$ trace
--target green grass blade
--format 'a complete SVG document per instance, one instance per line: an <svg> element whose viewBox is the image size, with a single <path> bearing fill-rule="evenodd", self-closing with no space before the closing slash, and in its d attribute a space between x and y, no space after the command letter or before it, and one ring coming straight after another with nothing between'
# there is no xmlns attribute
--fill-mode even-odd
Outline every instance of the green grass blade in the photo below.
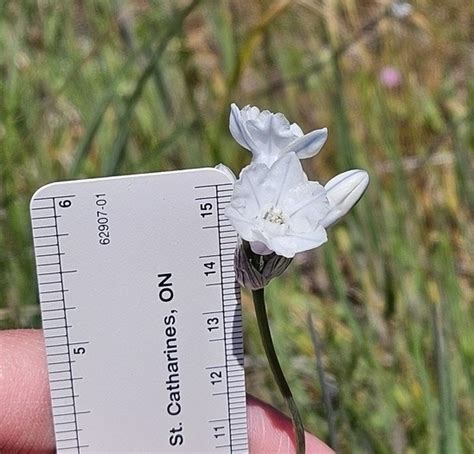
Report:
<svg viewBox="0 0 474 454"><path fill-rule="evenodd" d="M140 99L144 88L150 77L154 73L157 61L159 60L173 37L179 34L184 21L189 14L201 3L201 0L193 0L188 6L179 11L170 23L167 30L161 38L158 46L151 56L141 75L136 83L131 95L127 99L124 112L118 121L118 129L119 133L111 148L104 159L102 170L102 175L112 175L116 173L124 157L124 153L126 149L125 145L129 135L122 131L128 130L136 105Z"/></svg>
<svg viewBox="0 0 474 454"><path fill-rule="evenodd" d="M318 332L317 331L312 319L311 312L308 312L307 319L307 323L315 353L316 361L316 367L321 389L322 396L328 425L329 441L329 446L337 452L337 439L335 415L326 380L324 368L322 360L322 343Z"/></svg>
<svg viewBox="0 0 474 454"><path fill-rule="evenodd" d="M94 140L103 120L105 114L113 99L114 99L115 93L114 88L104 98L96 109L96 112L84 136L76 150L71 168L69 172L71 177L75 177L79 175L83 163L91 151Z"/></svg>

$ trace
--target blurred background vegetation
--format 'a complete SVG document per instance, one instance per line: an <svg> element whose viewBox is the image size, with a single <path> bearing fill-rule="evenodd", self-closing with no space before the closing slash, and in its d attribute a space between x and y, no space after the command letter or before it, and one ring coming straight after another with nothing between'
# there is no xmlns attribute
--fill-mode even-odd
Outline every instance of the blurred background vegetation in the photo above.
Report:
<svg viewBox="0 0 474 454"><path fill-rule="evenodd" d="M299 256L290 272L270 286L268 293L271 322L280 356L301 407L307 429L329 441L328 418L321 391L325 390L338 450L347 453L474 452L474 335L474 226L474 120L474 3L463 0L420 0L410 6L369 0L206 0L182 1L160 0L30 0L0 1L0 328L40 327L28 209L29 198L39 186L55 180L209 166L222 162L238 171L249 159L249 154L235 143L228 132L229 103L252 104L284 113L306 131L326 126L330 137L321 155L304 163L311 178L324 182L336 173L356 166L370 171L371 185L363 201L345 220L330 230L330 242L318 250ZM243 294L248 391L285 410L262 354L249 294ZM324 370L322 383L317 374L316 357ZM308 329L308 312L314 329Z"/></svg>

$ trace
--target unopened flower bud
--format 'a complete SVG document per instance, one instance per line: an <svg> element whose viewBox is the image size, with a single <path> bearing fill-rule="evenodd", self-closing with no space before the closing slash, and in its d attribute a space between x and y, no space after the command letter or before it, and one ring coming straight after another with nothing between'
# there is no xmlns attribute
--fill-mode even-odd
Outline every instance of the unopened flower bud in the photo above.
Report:
<svg viewBox="0 0 474 454"><path fill-rule="evenodd" d="M369 177L366 171L360 170L351 170L340 174L330 180L324 187L329 201L329 211L321 222L321 225L326 228L334 223L347 213L359 200L367 188L369 181Z"/></svg>

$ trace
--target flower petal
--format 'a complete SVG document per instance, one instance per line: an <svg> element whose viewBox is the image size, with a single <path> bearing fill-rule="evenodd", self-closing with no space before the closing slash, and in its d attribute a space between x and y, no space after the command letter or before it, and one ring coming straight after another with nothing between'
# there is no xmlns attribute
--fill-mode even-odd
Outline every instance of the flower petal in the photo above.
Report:
<svg viewBox="0 0 474 454"><path fill-rule="evenodd" d="M242 210L234 205L228 205L225 210L225 214L232 224L234 228L242 239L252 242L253 241L259 240L254 233L254 223L246 217Z"/></svg>
<svg viewBox="0 0 474 454"><path fill-rule="evenodd" d="M268 255L274 252L268 248L265 244L264 242L258 241L254 241L250 243L251 250L256 254L261 255Z"/></svg>
<svg viewBox="0 0 474 454"><path fill-rule="evenodd" d="M221 164L216 165L215 168L220 171L224 173L229 179L233 183L237 182L237 178L231 169L224 165L220 163Z"/></svg>
<svg viewBox="0 0 474 454"><path fill-rule="evenodd" d="M272 200L274 206L278 206L281 196L301 184L307 182L307 177L303 170L300 161L294 153L288 153L274 163L270 169L268 181L271 182L274 190L274 196Z"/></svg>
<svg viewBox="0 0 474 454"><path fill-rule="evenodd" d="M245 123L245 127L255 146L252 149L253 156L253 161L257 163L264 163L269 167L284 154L289 144L299 137L295 128L292 127L284 115L280 113L274 114L268 111L263 111L256 119L250 120Z"/></svg>
<svg viewBox="0 0 474 454"><path fill-rule="evenodd" d="M327 237L326 230L319 224L316 229L307 233L295 234L290 234L283 236L271 237L268 247L277 254L291 259L297 253L313 249L318 247L327 241Z"/></svg>
<svg viewBox="0 0 474 454"><path fill-rule="evenodd" d="M241 117L243 122L245 122L248 120L252 120L258 118L258 117L261 113L260 109L258 107L254 106L246 105L241 111Z"/></svg>
<svg viewBox="0 0 474 454"><path fill-rule="evenodd" d="M307 134L302 137L298 138L292 142L286 147L285 152L292 152L296 153L297 157L301 159L312 157L319 153L326 141L328 135L327 128L323 128L318 130L315 130Z"/></svg>
<svg viewBox="0 0 474 454"><path fill-rule="evenodd" d="M286 214L292 219L292 223L296 223L298 219L302 218L306 219L313 226L317 225L327 214L329 210L329 201L328 201L325 188L317 182L308 181L304 184L301 184L294 188L289 190L281 200L281 207Z"/></svg>
<svg viewBox="0 0 474 454"><path fill-rule="evenodd" d="M229 119L229 128L232 135L235 140L243 147L250 151L255 146L245 127L246 115L242 115L242 113L236 104L232 102L231 107L231 111ZM248 105L245 109L250 107Z"/></svg>
<svg viewBox="0 0 474 454"><path fill-rule="evenodd" d="M369 176L367 172L362 170L351 170L342 173L330 180L325 186L329 203L329 211L320 224L326 227L332 225L348 212L359 200L367 188L369 181Z"/></svg>
<svg viewBox="0 0 474 454"><path fill-rule="evenodd" d="M304 135L304 134L301 128L296 123L292 123L290 126L290 129L295 137L303 137Z"/></svg>
<svg viewBox="0 0 474 454"><path fill-rule="evenodd" d="M254 241L258 239L253 232L255 228L255 220L265 205L269 203L270 198L272 194L272 190L262 190L268 186L267 177L269 173L269 169L263 164L252 164L242 169L239 180L234 184L234 190L231 202L226 208L225 213L241 237L248 241Z"/></svg>
<svg viewBox="0 0 474 454"><path fill-rule="evenodd" d="M253 197L255 204L251 209L257 208L259 212L271 199L271 196L274 191L275 182L270 179L270 170L265 164L251 164L243 169L234 187L233 200L239 200L240 198L244 198L247 204Z"/></svg>

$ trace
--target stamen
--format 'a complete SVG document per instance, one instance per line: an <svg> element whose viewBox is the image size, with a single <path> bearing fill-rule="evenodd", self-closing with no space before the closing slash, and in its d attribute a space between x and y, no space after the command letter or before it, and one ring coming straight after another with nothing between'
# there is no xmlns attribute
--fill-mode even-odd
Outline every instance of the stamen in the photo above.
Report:
<svg viewBox="0 0 474 454"><path fill-rule="evenodd" d="M263 219L269 222L276 224L281 225L285 223L285 217L282 210L277 208L276 208L272 207L268 208L263 217Z"/></svg>

